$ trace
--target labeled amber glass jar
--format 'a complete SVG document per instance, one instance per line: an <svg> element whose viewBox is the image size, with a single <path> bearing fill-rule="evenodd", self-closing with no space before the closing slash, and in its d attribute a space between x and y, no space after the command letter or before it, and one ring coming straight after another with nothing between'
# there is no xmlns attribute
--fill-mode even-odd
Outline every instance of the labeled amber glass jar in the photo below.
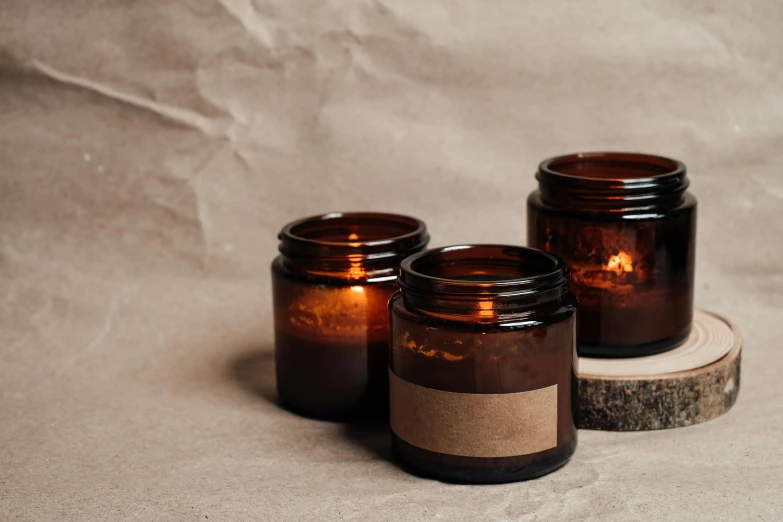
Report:
<svg viewBox="0 0 783 522"><path fill-rule="evenodd" d="M272 273L275 327L275 355L278 393L282 404L292 410L315 417L339 420L386 418L388 411L388 300L397 288L395 282L400 261L425 247L429 238L424 223L412 217L379 213L333 213L304 219L286 225L279 234L281 254L272 262Z"/></svg>
<svg viewBox="0 0 783 522"><path fill-rule="evenodd" d="M575 450L578 439L573 416L576 389L575 322L576 302L568 287L567 267L555 256L536 250L514 246L480 245L447 247L416 254L403 261L398 282L401 290L389 302L391 329L390 385L392 445L400 459L422 472L448 481L489 483L521 480L545 474L565 464Z"/></svg>
<svg viewBox="0 0 783 522"><path fill-rule="evenodd" d="M618 357L647 355L672 349L685 340L691 331L695 255L696 199L686 191L688 184L685 165L673 159L645 154L599 152L576 154L552 158L541 163L537 175L540 187L528 197L528 245L557 254L565 261L571 271L571 287L579 302L578 327L578 350L581 355Z"/></svg>

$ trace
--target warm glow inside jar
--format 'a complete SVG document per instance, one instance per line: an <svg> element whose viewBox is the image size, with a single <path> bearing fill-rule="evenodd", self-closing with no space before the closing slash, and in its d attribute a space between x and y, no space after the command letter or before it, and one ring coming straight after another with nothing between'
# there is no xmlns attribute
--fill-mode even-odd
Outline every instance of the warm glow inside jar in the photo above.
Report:
<svg viewBox="0 0 783 522"><path fill-rule="evenodd" d="M580 355L617 357L646 355L672 349L684 341L690 333L692 316L695 255L696 199L686 191L688 184L685 166L680 162L660 156L629 153L585 153L552 158L541 163L537 175L540 187L528 198L528 245L560 255L571 271L571 287L579 302L578 327L578 347Z"/></svg>
<svg viewBox="0 0 783 522"><path fill-rule="evenodd" d="M388 300L395 290L399 263L407 256L424 249L429 239L424 223L411 217L378 213L333 213L305 219L286 225L280 233L280 254L272 264L275 323L275 354L278 392L281 403L294 411L321 418L338 419L386 418L388 411Z"/></svg>
<svg viewBox="0 0 783 522"><path fill-rule="evenodd" d="M448 481L488 483L521 480L541 475L564 465L575 450L577 437L572 408L576 405L575 300L568 288L568 276L564 264L554 256L537 250L512 246L482 245L446 247L417 254L402 262L399 283L401 290L389 303L391 327L390 387L392 440L394 451L402 460L422 472Z"/></svg>

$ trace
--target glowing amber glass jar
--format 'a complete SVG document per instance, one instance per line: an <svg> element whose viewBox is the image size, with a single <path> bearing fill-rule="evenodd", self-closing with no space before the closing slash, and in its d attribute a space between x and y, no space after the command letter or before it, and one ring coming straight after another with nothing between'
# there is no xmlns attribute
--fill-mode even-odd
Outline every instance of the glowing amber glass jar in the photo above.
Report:
<svg viewBox="0 0 783 522"><path fill-rule="evenodd" d="M447 247L417 254L402 261L399 285L402 290L389 301L392 345L390 363L391 422L393 450L402 460L422 472L448 481L492 483L528 479L551 471L566 463L576 448L577 437L572 408L576 404L575 299L569 290L566 266L555 256L536 250L514 246L480 245Z"/></svg>
<svg viewBox="0 0 783 522"><path fill-rule="evenodd" d="M378 213L333 213L304 219L287 225L280 232L280 255L272 262L272 271L275 326L275 354L278 394L281 403L292 410L312 416L332 419L385 418L388 412L388 300L395 290L399 264L402 259L424 248L429 238L423 222L407 216Z"/></svg>
<svg viewBox="0 0 783 522"><path fill-rule="evenodd" d="M585 153L552 158L541 163L537 175L540 187L528 198L528 245L560 255L571 271L571 287L579 302L578 327L578 348L581 355L614 357L646 355L672 349L685 340L691 329L695 256L696 199L686 191L689 183L683 163L665 157L628 153Z"/></svg>

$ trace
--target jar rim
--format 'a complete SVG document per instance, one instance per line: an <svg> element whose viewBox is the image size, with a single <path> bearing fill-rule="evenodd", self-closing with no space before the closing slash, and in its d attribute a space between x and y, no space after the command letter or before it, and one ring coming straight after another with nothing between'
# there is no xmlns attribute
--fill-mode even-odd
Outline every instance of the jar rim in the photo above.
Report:
<svg viewBox="0 0 783 522"><path fill-rule="evenodd" d="M568 211L582 210L598 211L605 210L629 214L641 212L648 213L657 209L676 206L680 204L689 185L686 166L682 162L667 157L650 154L629 152L583 152L554 157L540 162L536 176L542 201L545 205Z"/></svg>
<svg viewBox="0 0 783 522"><path fill-rule="evenodd" d="M511 298L547 292L562 287L568 287L568 273L565 263L557 256L540 250L519 246L496 244L466 244L431 249L408 257L401 263L398 283L404 294L406 290L415 292L457 296L475 295ZM441 275L434 271L441 270Z"/></svg>
<svg viewBox="0 0 783 522"><path fill-rule="evenodd" d="M349 258L353 260L378 259L389 257L399 257L419 250L427 244L429 237L424 222L414 217L399 214L357 211L359 212L334 212L306 217L286 224L278 235L280 241L279 250L284 255L292 257L307 257L327 259Z"/></svg>
<svg viewBox="0 0 783 522"><path fill-rule="evenodd" d="M668 157L644 153L628 152L582 152L549 158L540 163L536 178L543 183L557 184L580 188L631 190L644 189L674 189L684 190L688 185L686 174L687 170L684 163Z"/></svg>

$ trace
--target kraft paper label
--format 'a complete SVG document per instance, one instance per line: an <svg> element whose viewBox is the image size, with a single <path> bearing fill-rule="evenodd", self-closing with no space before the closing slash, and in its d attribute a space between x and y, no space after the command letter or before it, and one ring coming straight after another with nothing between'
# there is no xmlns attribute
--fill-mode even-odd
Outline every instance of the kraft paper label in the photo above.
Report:
<svg viewBox="0 0 783 522"><path fill-rule="evenodd" d="M478 394L447 392L420 386L399 378L390 369L390 418L391 428L398 437L412 445L427 450L445 454L475 457L501 457L531 454L554 448L557 444L557 385L530 391L505 394Z"/></svg>

